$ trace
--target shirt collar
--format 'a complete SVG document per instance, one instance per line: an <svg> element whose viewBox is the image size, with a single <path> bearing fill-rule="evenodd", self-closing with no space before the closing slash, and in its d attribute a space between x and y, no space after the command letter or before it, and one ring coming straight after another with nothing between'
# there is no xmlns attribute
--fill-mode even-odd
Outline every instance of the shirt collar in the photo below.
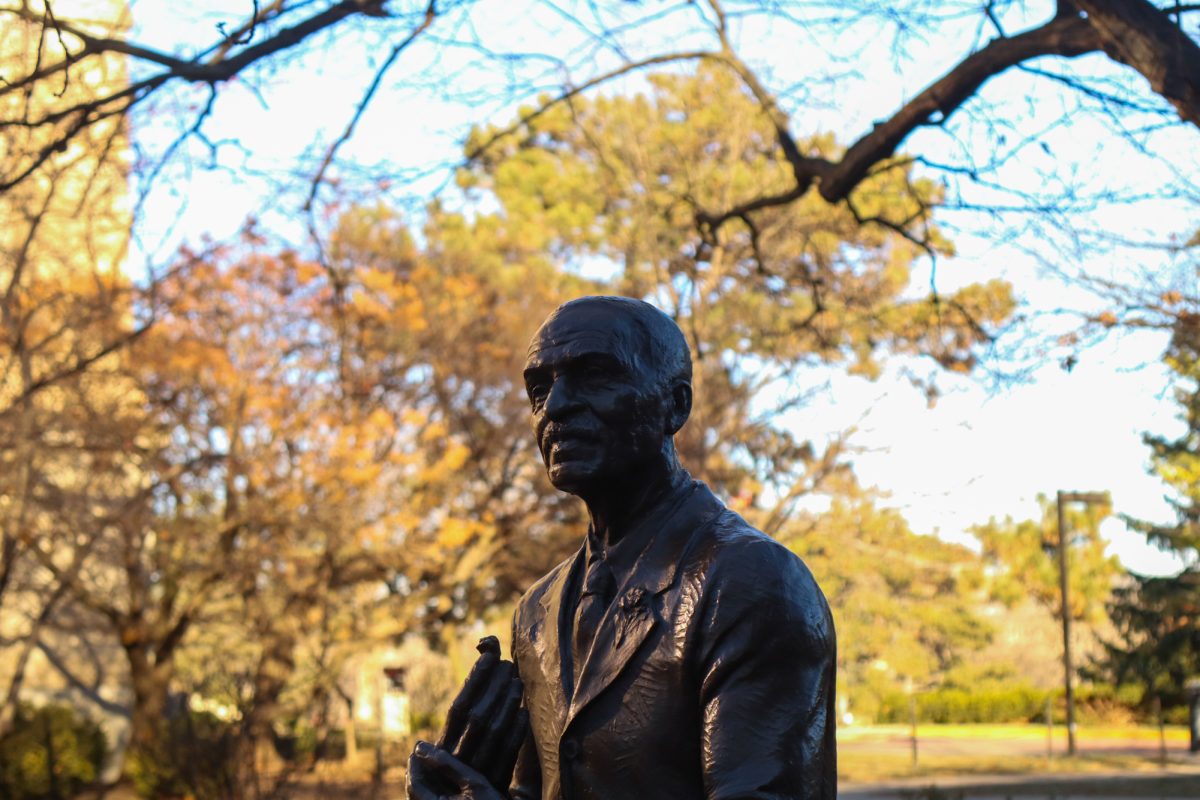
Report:
<svg viewBox="0 0 1200 800"><path fill-rule="evenodd" d="M597 559L603 559L618 578L618 582L631 571L641 555L686 499L692 495L696 484L685 470L681 473L670 487L643 513L642 519L630 528L623 537L614 544L605 548L604 543L589 524L586 540L585 563L590 564Z"/></svg>

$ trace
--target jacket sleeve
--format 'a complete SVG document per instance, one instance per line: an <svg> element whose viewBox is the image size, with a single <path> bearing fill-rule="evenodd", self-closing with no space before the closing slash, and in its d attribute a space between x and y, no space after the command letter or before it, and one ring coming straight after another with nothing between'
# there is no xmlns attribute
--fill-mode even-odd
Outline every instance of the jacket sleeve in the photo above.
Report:
<svg viewBox="0 0 1200 800"><path fill-rule="evenodd" d="M518 756L509 790L510 800L540 800L542 792L542 780L540 764L532 731L527 734ZM511 645L513 661L517 665L516 649L518 642L518 637L521 633L519 625L520 606L513 616Z"/></svg>
<svg viewBox="0 0 1200 800"><path fill-rule="evenodd" d="M758 538L739 543L725 552L709 577L702 609L699 671L702 720L702 751L705 793L708 800L833 800L836 796L836 752L834 707L836 643L829 607L810 572L796 556L771 539Z"/></svg>

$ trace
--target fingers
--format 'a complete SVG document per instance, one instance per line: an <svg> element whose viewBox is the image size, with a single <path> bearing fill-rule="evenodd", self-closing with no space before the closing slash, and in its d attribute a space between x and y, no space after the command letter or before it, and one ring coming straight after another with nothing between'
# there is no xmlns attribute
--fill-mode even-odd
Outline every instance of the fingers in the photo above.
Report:
<svg viewBox="0 0 1200 800"><path fill-rule="evenodd" d="M468 721L468 716L476 703L476 699L492 685L492 674L500 660L499 644L495 637L485 637L480 643L478 648L482 654L473 667L462 688L448 710L444 729L437 743L438 747L451 751L456 750ZM495 642L494 648L490 645Z"/></svg>
<svg viewBox="0 0 1200 800"><path fill-rule="evenodd" d="M529 730L528 711L524 708L519 708L509 729L502 734L503 743L496 758L494 770L490 774L493 778L493 785L505 789L511 783L515 767L521 749L527 738Z"/></svg>
<svg viewBox="0 0 1200 800"><path fill-rule="evenodd" d="M481 655L491 651L498 659L501 654L501 646L498 638L492 634L481 638L476 647L477 650Z"/></svg>
<svg viewBox="0 0 1200 800"><path fill-rule="evenodd" d="M499 787L506 787L511 777L511 770L505 775L503 771L504 756L508 742L509 735L514 727L520 707L523 694L523 685L520 679L514 676L508 686L507 692L498 711L488 722L486 735L471 763L492 780L493 784Z"/></svg>
<svg viewBox="0 0 1200 800"><path fill-rule="evenodd" d="M409 791L411 800L438 800L440 795L432 788L436 780L449 787L448 792L455 797L470 797L476 800L502 800L501 796L491 785L484 776L444 750L419 741L409 761Z"/></svg>
<svg viewBox="0 0 1200 800"><path fill-rule="evenodd" d="M440 795L428 772L425 759L418 755L422 750L423 746L429 746L424 742L418 742L408 763L406 782L407 797L411 800L439 800Z"/></svg>
<svg viewBox="0 0 1200 800"><path fill-rule="evenodd" d="M467 715L466 725L460 738L458 746L452 750L454 756L468 763L477 764L476 755L487 739L491 723L498 713L507 696L514 677L514 665L508 661L501 661L493 670L492 679L481 697L470 709Z"/></svg>

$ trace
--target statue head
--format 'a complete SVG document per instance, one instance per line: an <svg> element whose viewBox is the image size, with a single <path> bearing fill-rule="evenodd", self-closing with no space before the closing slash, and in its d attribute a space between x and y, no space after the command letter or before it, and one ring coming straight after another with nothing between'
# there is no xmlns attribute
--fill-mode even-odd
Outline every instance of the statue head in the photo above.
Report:
<svg viewBox="0 0 1200 800"><path fill-rule="evenodd" d="M564 303L548 317L531 340L523 377L531 406L534 433L551 483L558 489L585 497L636 481L653 480L680 470L672 438L691 414L691 354L684 335L674 321L650 304L626 297L590 296Z"/></svg>

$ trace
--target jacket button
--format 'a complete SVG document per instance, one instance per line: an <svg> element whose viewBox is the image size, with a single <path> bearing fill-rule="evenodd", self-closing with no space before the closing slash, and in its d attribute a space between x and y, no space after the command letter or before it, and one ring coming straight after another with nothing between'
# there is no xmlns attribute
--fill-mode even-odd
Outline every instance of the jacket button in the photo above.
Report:
<svg viewBox="0 0 1200 800"><path fill-rule="evenodd" d="M573 739L568 739L563 742L561 750L564 759L573 760L579 755L580 749L578 742Z"/></svg>

